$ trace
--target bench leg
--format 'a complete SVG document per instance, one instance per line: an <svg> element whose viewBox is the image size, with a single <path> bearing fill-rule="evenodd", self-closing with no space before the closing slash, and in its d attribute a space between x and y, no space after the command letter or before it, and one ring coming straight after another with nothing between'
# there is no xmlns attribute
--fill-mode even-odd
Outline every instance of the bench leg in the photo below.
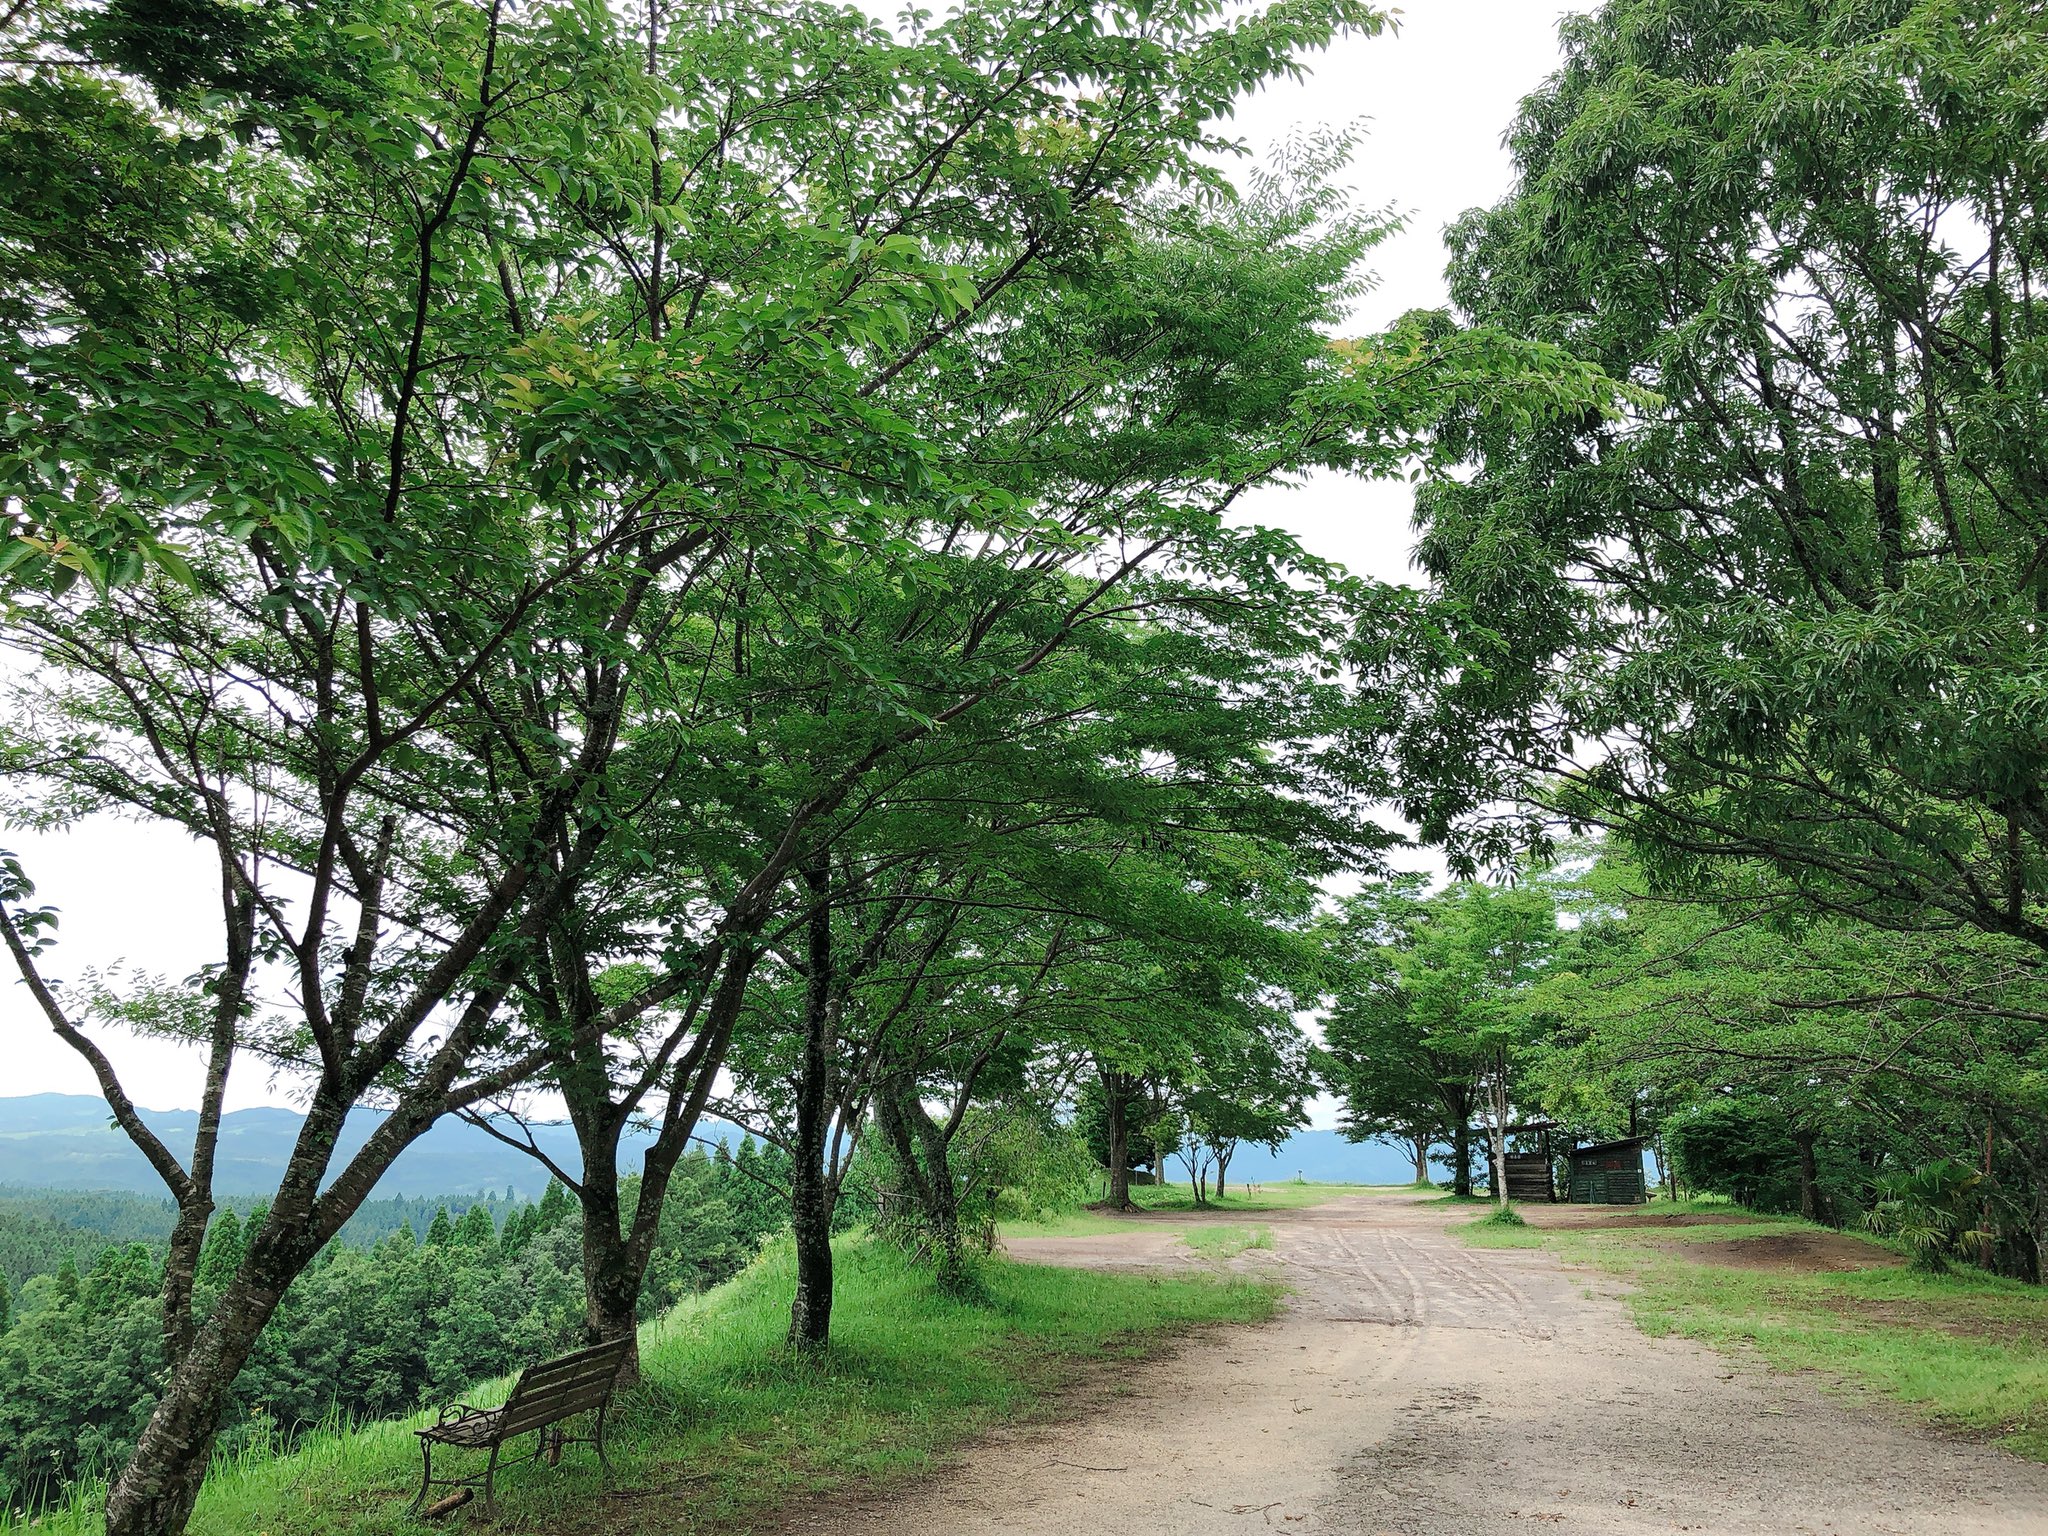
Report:
<svg viewBox="0 0 2048 1536"><path fill-rule="evenodd" d="M494 1443L491 1449L484 1485L484 1513L486 1519L495 1520L494 1487L494 1479L501 1448L500 1444Z"/></svg>
<svg viewBox="0 0 2048 1536"><path fill-rule="evenodd" d="M423 1508L431 1487L431 1442L422 1438L420 1442L423 1458L423 1477L421 1487L410 1507L410 1513L416 1514Z"/></svg>

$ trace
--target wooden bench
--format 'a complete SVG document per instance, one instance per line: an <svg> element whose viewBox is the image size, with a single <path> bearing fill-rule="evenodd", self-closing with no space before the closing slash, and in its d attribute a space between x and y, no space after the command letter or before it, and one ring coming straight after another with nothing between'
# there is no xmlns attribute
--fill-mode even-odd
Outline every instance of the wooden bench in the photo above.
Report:
<svg viewBox="0 0 2048 1536"><path fill-rule="evenodd" d="M633 1341L622 1337L529 1368L521 1374L502 1408L483 1409L460 1404L443 1409L437 1424L417 1431L423 1455L423 1481L411 1508L416 1513L422 1509L433 1486L470 1490L482 1486L486 1517L494 1517L494 1479L504 1447L523 1433L536 1432L538 1444L529 1460L557 1463L565 1444L586 1443L594 1445L603 1474L610 1474L603 1443L606 1416L619 1370ZM436 1479L432 1472L432 1453L435 1446L489 1450L489 1463L481 1474ZM595 1410L593 1433L569 1436L559 1427L572 1417Z"/></svg>

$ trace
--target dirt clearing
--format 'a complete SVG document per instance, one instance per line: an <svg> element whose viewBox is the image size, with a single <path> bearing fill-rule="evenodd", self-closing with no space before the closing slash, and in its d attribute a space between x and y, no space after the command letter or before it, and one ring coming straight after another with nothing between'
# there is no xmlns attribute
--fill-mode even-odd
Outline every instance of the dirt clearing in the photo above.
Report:
<svg viewBox="0 0 2048 1536"><path fill-rule="evenodd" d="M1377 1194L1260 1216L1276 1245L1230 1261L1248 1272L1279 1272L1296 1291L1276 1323L1194 1339L1174 1357L1133 1367L1077 1401L1072 1418L991 1434L920 1484L854 1507L798 1513L788 1529L925 1535L1200 1536L1270 1530L1372 1536L1483 1536L1535 1526L1587 1533L1902 1533L1947 1536L2039 1536L2048 1530L2048 1470L1983 1445L1928 1434L1871 1399L1824 1395L1813 1381L1740 1365L1689 1342L1644 1337L1602 1285L1537 1250L1467 1250L1444 1230L1471 1210ZM1148 1267L1205 1263L1149 1220L1113 1236L1014 1240L1011 1251L1032 1261Z"/></svg>
<svg viewBox="0 0 2048 1536"><path fill-rule="evenodd" d="M1902 1267L1905 1261L1887 1249L1845 1234L1796 1230L1791 1232L1728 1240L1672 1242L1656 1244L1662 1250L1699 1263L1779 1274L1838 1273L1859 1270Z"/></svg>
<svg viewBox="0 0 2048 1536"><path fill-rule="evenodd" d="M1565 1228L1576 1230L1625 1230L1683 1228L1722 1225L1754 1225L1757 1218L1744 1214L1709 1212L1654 1213L1600 1206L1559 1204L1555 1205L1525 1205L1516 1207L1530 1225L1546 1229Z"/></svg>

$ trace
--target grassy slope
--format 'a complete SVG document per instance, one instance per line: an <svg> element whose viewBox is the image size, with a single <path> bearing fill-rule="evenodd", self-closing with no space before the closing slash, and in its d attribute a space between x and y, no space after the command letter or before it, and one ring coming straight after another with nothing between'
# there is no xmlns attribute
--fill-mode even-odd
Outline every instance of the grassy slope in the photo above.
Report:
<svg viewBox="0 0 2048 1536"><path fill-rule="evenodd" d="M943 1297L885 1246L848 1244L841 1253L831 1355L816 1366L791 1360L780 1351L792 1278L787 1252L772 1252L739 1279L683 1306L643 1332L644 1381L612 1431L613 1493L602 1493L587 1448L572 1448L558 1470L523 1466L500 1479L500 1509L513 1525L558 1531L740 1533L780 1502L851 1482L881 1482L907 1475L996 1420L1029 1413L1093 1359L1142 1356L1175 1330L1206 1323L1252 1321L1271 1314L1276 1287L1203 1273L1159 1278L989 1262L972 1303ZM323 1536L437 1530L479 1523L477 1505L450 1521L426 1527L404 1518L420 1466L412 1429L431 1416L316 1437L293 1455L220 1468L208 1482L192 1526L198 1536ZM473 1401L498 1402L510 1384L502 1381L471 1393ZM59 1536L91 1527L57 1517L42 1526Z"/></svg>
<svg viewBox="0 0 2048 1536"><path fill-rule="evenodd" d="M1460 1234L1477 1247L1550 1247L1568 1262L1592 1265L1622 1278L1632 1287L1627 1300L1641 1328L1654 1335L1678 1334L1725 1349L1753 1348L1779 1370L1817 1370L1895 1398L1946 1427L1988 1435L2017 1454L2048 1461L2048 1290L1965 1270L1943 1276L1890 1267L1817 1274L1775 1274L1686 1257L1693 1245L1815 1229L1795 1218L1757 1217L1753 1222L1655 1230L1581 1231L1468 1224ZM1689 1210L1659 1201L1653 1210Z"/></svg>

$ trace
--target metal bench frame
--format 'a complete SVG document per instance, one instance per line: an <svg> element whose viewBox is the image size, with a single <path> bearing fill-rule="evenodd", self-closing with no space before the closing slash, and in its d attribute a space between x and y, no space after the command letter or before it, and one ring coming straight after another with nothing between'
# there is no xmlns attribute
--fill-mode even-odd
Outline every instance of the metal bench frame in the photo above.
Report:
<svg viewBox="0 0 2048 1536"><path fill-rule="evenodd" d="M620 1368L633 1342L629 1336L601 1344L525 1369L502 1407L485 1409L459 1403L443 1409L437 1424L417 1431L423 1456L423 1482L409 1509L415 1514L423 1508L433 1487L482 1489L486 1518L495 1518L494 1482L506 1444L524 1433L537 1433L534 1452L509 1464L545 1460L557 1462L565 1445L592 1444L598 1457L602 1477L609 1478L611 1468L605 1454L604 1431L610 1401ZM436 1479L432 1470L432 1452L435 1446L490 1450L484 1472ZM595 1409L596 1419L590 1435L569 1435L562 1427L567 1420Z"/></svg>

